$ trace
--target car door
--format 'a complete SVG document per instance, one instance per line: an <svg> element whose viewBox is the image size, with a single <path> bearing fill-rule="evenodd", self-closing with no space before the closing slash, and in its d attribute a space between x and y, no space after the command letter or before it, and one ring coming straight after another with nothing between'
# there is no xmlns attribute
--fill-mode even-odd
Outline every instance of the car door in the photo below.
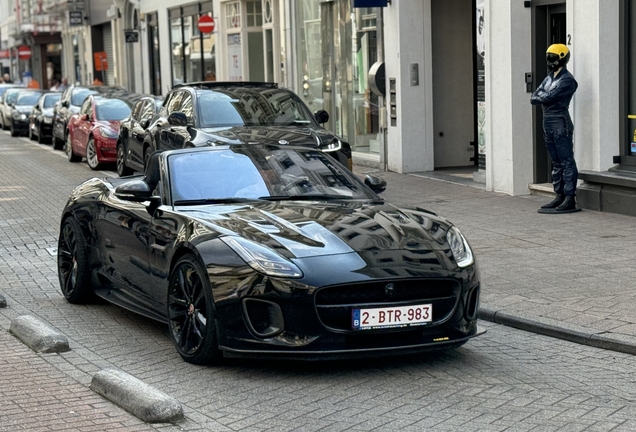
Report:
<svg viewBox="0 0 636 432"><path fill-rule="evenodd" d="M108 264L104 270L114 285L112 293L122 299L132 302L132 306L139 307L138 301L142 303L144 308L154 308L149 291L148 274L148 226L151 219L151 215L146 203L138 203L119 199L113 194L111 194L97 216L95 226L98 244L105 255L101 261Z"/></svg>
<svg viewBox="0 0 636 432"><path fill-rule="evenodd" d="M156 124L157 131L156 136L157 136L156 149L159 150L170 150L179 148L183 148L178 143L176 136L179 134L181 126L170 125L168 121L170 114L181 111L181 105L183 100L189 93L183 90L172 93L167 103L167 105L162 117Z"/></svg>
<svg viewBox="0 0 636 432"><path fill-rule="evenodd" d="M139 105L131 117L130 127L128 141L128 148L129 156L133 163L138 165L143 166L143 150L145 134L150 121L155 114L155 106L153 101L149 100L143 100Z"/></svg>
<svg viewBox="0 0 636 432"><path fill-rule="evenodd" d="M85 156L86 152L86 147L90 131L93 114L92 102L92 98L87 98L83 103L78 114L72 117L73 125L73 132L72 137L75 150L78 155Z"/></svg>
<svg viewBox="0 0 636 432"><path fill-rule="evenodd" d="M65 129L67 125L67 114L70 103L71 89L64 90L64 92L60 100L56 105L56 107L54 110L53 129L53 133L54 137L60 140L64 140L65 136Z"/></svg>

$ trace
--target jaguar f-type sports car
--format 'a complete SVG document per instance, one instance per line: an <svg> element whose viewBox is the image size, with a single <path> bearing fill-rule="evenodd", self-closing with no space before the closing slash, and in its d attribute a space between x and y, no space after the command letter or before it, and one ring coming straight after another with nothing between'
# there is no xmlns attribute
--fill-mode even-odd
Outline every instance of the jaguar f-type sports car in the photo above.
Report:
<svg viewBox="0 0 636 432"><path fill-rule="evenodd" d="M386 203L376 194L387 187L382 178L369 176L363 181L326 153L313 149L275 145L251 144L183 149L153 153L144 175L87 180L72 192L61 218L58 252L59 279L63 295L71 303L87 303L96 295L122 307L166 323L178 353L188 362L205 365L233 355L316 359L398 354L457 347L478 334L477 317L480 287L479 272L470 245L456 227L443 218L422 209L402 209Z"/></svg>

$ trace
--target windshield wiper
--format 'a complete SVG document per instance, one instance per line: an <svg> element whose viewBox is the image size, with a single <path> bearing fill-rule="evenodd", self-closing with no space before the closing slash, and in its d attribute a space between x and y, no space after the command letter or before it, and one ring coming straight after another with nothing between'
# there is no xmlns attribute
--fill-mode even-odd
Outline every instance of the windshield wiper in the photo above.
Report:
<svg viewBox="0 0 636 432"><path fill-rule="evenodd" d="M257 199L264 200L273 200L271 201L280 200L349 200L353 198L345 196L340 195L318 194L305 194L303 195L285 195L263 196Z"/></svg>
<svg viewBox="0 0 636 432"><path fill-rule="evenodd" d="M174 201L174 206L181 205L196 205L215 204L238 203L254 201L261 199L262 198L245 198L234 197L230 198L212 198L202 199L180 200Z"/></svg>

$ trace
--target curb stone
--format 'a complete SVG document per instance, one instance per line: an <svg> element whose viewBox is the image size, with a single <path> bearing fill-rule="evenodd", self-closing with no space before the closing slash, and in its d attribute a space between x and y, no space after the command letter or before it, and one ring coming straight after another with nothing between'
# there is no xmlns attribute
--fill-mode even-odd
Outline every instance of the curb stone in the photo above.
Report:
<svg viewBox="0 0 636 432"><path fill-rule="evenodd" d="M568 328L562 325L558 321L546 320L542 321L523 317L518 314L512 314L501 311L496 311L485 308L480 308L478 317L483 320L515 328L526 331L560 339L597 348L629 354L636 355L636 340L622 340L616 336L610 336L606 334L600 334L584 328Z"/></svg>
<svg viewBox="0 0 636 432"><path fill-rule="evenodd" d="M93 377L89 388L144 421L154 423L167 423L176 421L184 418L182 405L175 399L134 377L122 371L111 369L105 369L96 373Z"/></svg>
<svg viewBox="0 0 636 432"><path fill-rule="evenodd" d="M70 350L68 341L66 337L55 329L51 327L46 323L28 315L24 315L16 318L11 322L10 331L13 334L32 350L38 353L57 353L66 352Z"/></svg>

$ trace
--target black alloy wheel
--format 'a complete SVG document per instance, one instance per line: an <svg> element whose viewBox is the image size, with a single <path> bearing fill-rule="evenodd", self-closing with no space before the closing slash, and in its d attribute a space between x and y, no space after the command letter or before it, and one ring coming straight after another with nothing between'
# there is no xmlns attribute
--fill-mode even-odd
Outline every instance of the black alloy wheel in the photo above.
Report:
<svg viewBox="0 0 636 432"><path fill-rule="evenodd" d="M74 304L84 304L90 301L95 297L91 287L91 282L89 260L86 241L78 221L72 217L67 217L63 223L58 242L58 253L57 257L58 273L61 291L67 301Z"/></svg>
<svg viewBox="0 0 636 432"><path fill-rule="evenodd" d="M53 148L56 150L61 150L64 148L65 142L64 140L61 140L54 135L54 133L53 132L52 140Z"/></svg>
<svg viewBox="0 0 636 432"><path fill-rule="evenodd" d="M167 311L170 334L177 350L186 362L199 365L216 363L223 357L218 347L214 314L214 305L210 286L207 274L194 255L189 254L180 258L174 267L169 280Z"/></svg>
<svg viewBox="0 0 636 432"><path fill-rule="evenodd" d="M14 123L12 119L10 127L10 134L13 138L14 137L18 136L18 132L15 129Z"/></svg>
<svg viewBox="0 0 636 432"><path fill-rule="evenodd" d="M122 177L131 175L135 172L126 165L125 150L124 145L118 142L117 149L117 171L119 176Z"/></svg>
<svg viewBox="0 0 636 432"><path fill-rule="evenodd" d="M37 141L40 145L41 144L45 143L45 140L43 136L42 135L41 124L40 127L38 129L37 137Z"/></svg>

